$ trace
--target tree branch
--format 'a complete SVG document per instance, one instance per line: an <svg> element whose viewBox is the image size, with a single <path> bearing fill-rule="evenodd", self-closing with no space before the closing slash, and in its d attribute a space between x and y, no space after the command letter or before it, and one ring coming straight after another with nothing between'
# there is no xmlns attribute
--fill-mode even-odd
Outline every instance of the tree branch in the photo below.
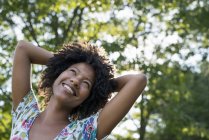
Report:
<svg viewBox="0 0 209 140"><path fill-rule="evenodd" d="M59 25L57 13L56 15L56 12L53 12L53 15L51 12L52 19L51 26L54 32L56 40L55 41L55 46L58 46L60 42L60 38L58 32L58 26L56 25Z"/></svg>
<svg viewBox="0 0 209 140"><path fill-rule="evenodd" d="M73 16L70 21L67 27L64 31L63 36L63 40L65 40L67 36L67 35L71 28L74 20L76 17L78 12L79 6L78 6L74 9L73 14Z"/></svg>
<svg viewBox="0 0 209 140"><path fill-rule="evenodd" d="M21 15L20 17L25 24L27 29L29 30L29 32L34 40L37 44L39 46L40 48L40 46L36 37L36 34L31 21L31 16L32 15L28 14L27 21L27 23ZM27 24L28 22L29 24L30 25Z"/></svg>
<svg viewBox="0 0 209 140"><path fill-rule="evenodd" d="M78 34L79 33L81 28L82 28L82 23L81 25L82 19L84 8L82 8L80 12L79 17L77 29Z"/></svg>
<svg viewBox="0 0 209 140"><path fill-rule="evenodd" d="M139 140L144 140L146 131L146 128L150 114L149 109L148 111L147 109L148 113L145 117L144 113L145 109L144 111L145 107L144 109L144 103L145 97L144 99L144 94L140 95L142 96L142 99L140 104L141 116L140 118L142 119L140 120L141 124L140 129L138 129L140 136Z"/></svg>

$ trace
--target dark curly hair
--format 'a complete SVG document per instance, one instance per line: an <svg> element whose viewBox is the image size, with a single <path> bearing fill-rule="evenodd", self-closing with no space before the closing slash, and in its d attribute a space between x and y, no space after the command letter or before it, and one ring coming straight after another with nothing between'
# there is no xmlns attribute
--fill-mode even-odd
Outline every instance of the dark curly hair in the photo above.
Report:
<svg viewBox="0 0 209 140"><path fill-rule="evenodd" d="M52 92L52 87L54 82L60 74L64 71L70 66L76 63L84 62L90 64L93 68L95 72L95 82L88 97L82 104L75 108L73 110L70 115L70 116L74 118L81 119L89 116L90 115L95 113L105 105L110 97L111 97L111 92L114 91L115 86L116 88L116 83L112 80L114 71L113 67L110 63L103 49L90 44L85 42L84 43L74 42L69 44L63 45L63 48L61 50L54 54L54 57L53 57L48 61L46 69L43 72L41 77L41 81L39 84L39 89L44 95L45 100L45 105L47 104L49 100L53 93Z"/></svg>

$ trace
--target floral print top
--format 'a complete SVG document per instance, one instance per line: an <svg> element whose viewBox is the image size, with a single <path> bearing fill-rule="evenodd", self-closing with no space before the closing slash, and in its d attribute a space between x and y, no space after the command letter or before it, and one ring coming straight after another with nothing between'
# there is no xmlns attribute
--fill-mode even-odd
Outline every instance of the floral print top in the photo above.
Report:
<svg viewBox="0 0 209 140"><path fill-rule="evenodd" d="M40 109L39 109L37 100L32 90L22 99L24 100L20 103L15 111L12 111L12 130L10 140L28 140L29 138L29 132L32 125L35 119L40 113ZM81 120L74 121L69 124L58 134L54 140L94 140L96 139L97 127L97 120L99 112L91 116Z"/></svg>

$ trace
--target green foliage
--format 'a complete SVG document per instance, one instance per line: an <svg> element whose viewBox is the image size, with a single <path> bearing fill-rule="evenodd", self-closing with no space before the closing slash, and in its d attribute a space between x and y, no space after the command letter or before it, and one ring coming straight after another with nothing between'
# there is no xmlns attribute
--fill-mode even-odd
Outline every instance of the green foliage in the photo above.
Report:
<svg viewBox="0 0 209 140"><path fill-rule="evenodd" d="M209 102L207 101L209 88L208 87L209 82L208 79L208 74L206 77L204 71L201 73L192 73L188 71L179 71L180 76L176 76L176 74L172 72L172 77L179 77L178 81L181 80L181 86L179 86L177 81L175 85L171 86L171 85L168 80L164 85L170 86L167 90L167 94L169 94L169 97L164 97L162 103L159 107L155 106L155 108L159 108L161 113L155 112L155 114L159 114L162 121L163 127L156 125L155 132L151 132L150 135L147 135L147 139L168 139L179 140L183 139L188 140L194 139L194 140L198 139L202 140L208 139L209 133L208 120L208 116L209 112L207 108ZM209 62L202 64L205 67L209 67ZM174 87L178 86L178 89ZM165 96L164 94L160 96Z"/></svg>
<svg viewBox="0 0 209 140"><path fill-rule="evenodd" d="M17 43L17 40L24 39L32 41L38 45L52 51L59 49L63 44L74 40L89 41L105 48L108 54L113 57L112 62L117 65L120 73L130 69L138 71L141 70L148 76L148 85L144 93L140 102L135 104L135 109L141 110L133 115L133 119L140 122L140 126L138 126L136 131L130 130L127 136L111 136L117 139L136 139L132 134L138 134L140 140L173 140L209 140L208 105L208 83L209 72L208 55L209 43L208 39L209 35L209 4L207 0L192 0L188 1L178 0L128 0L119 1L93 0L78 0L74 1L62 0L0 0L0 7L0 76L0 133L1 139L9 139L11 124L11 100L10 96L11 92L11 72L13 52ZM33 86L36 90L38 76L43 67L33 67ZM199 60L194 59L199 56Z"/></svg>

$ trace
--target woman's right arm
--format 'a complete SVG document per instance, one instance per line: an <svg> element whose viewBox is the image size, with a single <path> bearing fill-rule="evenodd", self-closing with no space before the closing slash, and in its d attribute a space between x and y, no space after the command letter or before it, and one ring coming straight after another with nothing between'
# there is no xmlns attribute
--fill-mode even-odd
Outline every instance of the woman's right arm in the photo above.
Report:
<svg viewBox="0 0 209 140"><path fill-rule="evenodd" d="M31 64L40 64L44 65L48 62L49 58L53 57L53 53L39 47L34 46L33 44L26 41L19 41L16 47L13 61L12 78L12 94L13 108L15 111L18 105L21 101L24 96L30 91L31 87L31 82L30 78L31 74Z"/></svg>

